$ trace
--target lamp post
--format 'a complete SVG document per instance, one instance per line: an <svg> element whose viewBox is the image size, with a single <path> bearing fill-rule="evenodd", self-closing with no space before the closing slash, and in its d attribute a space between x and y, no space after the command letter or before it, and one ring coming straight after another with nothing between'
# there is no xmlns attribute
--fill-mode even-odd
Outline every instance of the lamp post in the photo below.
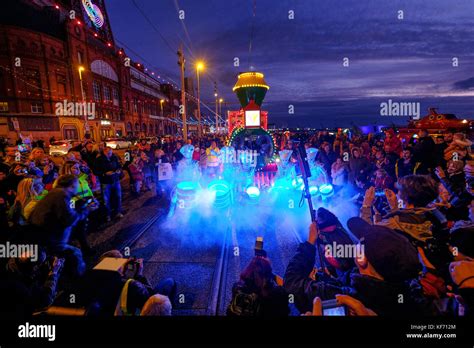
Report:
<svg viewBox="0 0 474 348"><path fill-rule="evenodd" d="M164 116L163 105L165 101L164 99L160 99L161 116L162 117Z"/></svg>
<svg viewBox="0 0 474 348"><path fill-rule="evenodd" d="M218 131L219 124L218 119L218 94L216 93L214 93L215 99L215 106L216 122L216 134Z"/></svg>
<svg viewBox="0 0 474 348"><path fill-rule="evenodd" d="M222 113L222 104L224 100L222 99L224 98L220 98L219 101L219 114L221 117Z"/></svg>
<svg viewBox="0 0 474 348"><path fill-rule="evenodd" d="M204 64L200 61L196 63L197 81L197 99L198 125L198 137L201 137L202 133L201 119L200 102L200 71L204 69Z"/></svg>
<svg viewBox="0 0 474 348"><path fill-rule="evenodd" d="M84 89L83 84L82 72L86 70L85 69L83 66L79 66L78 69L80 82L81 94L83 105L84 110L87 110L85 103L85 93ZM84 115L84 119L85 125L84 123L85 130L85 134L89 133L88 115L85 112Z"/></svg>
<svg viewBox="0 0 474 348"><path fill-rule="evenodd" d="M164 99L160 99L160 105L161 113L161 117L162 119L160 121L161 126L159 127L161 128L162 125L164 129L164 119L163 121L164 116L163 105L165 101Z"/></svg>

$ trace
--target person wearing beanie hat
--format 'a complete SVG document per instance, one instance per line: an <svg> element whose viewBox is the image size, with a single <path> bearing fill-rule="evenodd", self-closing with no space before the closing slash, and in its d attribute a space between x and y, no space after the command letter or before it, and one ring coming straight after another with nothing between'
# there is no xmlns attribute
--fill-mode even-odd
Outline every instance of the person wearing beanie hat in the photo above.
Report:
<svg viewBox="0 0 474 348"><path fill-rule="evenodd" d="M348 283L348 276L349 272L344 276L338 279L330 276L322 269L315 272L316 247L320 232L319 232L317 223L313 222L310 226L307 241L299 245L295 254L290 261L285 272L283 285L287 293L294 295L295 304L297 308L301 313L305 313L311 310L313 305L313 299L318 296L322 301L334 299L337 294L352 295L353 292ZM323 218L324 213L320 212L320 219L321 225L325 228L332 224L333 217L329 214Z"/></svg>
<svg viewBox="0 0 474 348"><path fill-rule="evenodd" d="M399 282L409 280L415 278L421 270L421 265L419 261L417 249L412 245L406 237L386 227L382 226L371 225L362 219L356 217L348 220L348 227L353 234L358 238L360 243L364 246L366 260L356 262L360 270L362 264L362 270L368 269L385 280L393 282Z"/></svg>
<svg viewBox="0 0 474 348"><path fill-rule="evenodd" d="M373 226L358 218L349 219L348 225L352 232L359 237L360 241L356 246L363 252L354 254L355 268L338 279L320 271L314 274L315 246L320 234L325 233L319 231L317 222L310 225L308 240L300 245L295 255L290 261L284 276L284 286L287 292L294 295L296 306L300 312L304 313L311 310L314 297L319 297L322 301L333 299L339 294L351 296L361 302L380 316L403 317L430 315L439 315L439 310L434 306L432 301L424 296L420 285L415 278L421 270L421 265L418 259L417 251L405 237L385 227ZM322 230L334 223L334 218L325 212L320 214Z"/></svg>
<svg viewBox="0 0 474 348"><path fill-rule="evenodd" d="M354 297L358 299L365 305L379 315L402 317L426 315L435 315L439 313L432 301L425 297L419 284L415 279L421 272L422 266L418 258L417 250L406 237L384 226L371 225L359 217L355 217L348 220L347 224L350 231L359 239L359 243L364 251L363 257L354 259L360 273L352 273L350 285L355 291Z"/></svg>

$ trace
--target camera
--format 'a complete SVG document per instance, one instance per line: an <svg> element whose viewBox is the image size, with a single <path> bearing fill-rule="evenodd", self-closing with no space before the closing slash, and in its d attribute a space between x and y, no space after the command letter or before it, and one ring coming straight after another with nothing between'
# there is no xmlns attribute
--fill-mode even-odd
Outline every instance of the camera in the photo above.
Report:
<svg viewBox="0 0 474 348"><path fill-rule="evenodd" d="M254 251L255 249L255 256L263 257L267 257L267 253L266 252L263 248L263 237L257 237L256 239L255 246Z"/></svg>
<svg viewBox="0 0 474 348"><path fill-rule="evenodd" d="M136 276L139 269L139 263L140 263L139 259L133 257L129 259L128 259L127 263L126 263L124 271L124 275L128 278L133 278Z"/></svg>

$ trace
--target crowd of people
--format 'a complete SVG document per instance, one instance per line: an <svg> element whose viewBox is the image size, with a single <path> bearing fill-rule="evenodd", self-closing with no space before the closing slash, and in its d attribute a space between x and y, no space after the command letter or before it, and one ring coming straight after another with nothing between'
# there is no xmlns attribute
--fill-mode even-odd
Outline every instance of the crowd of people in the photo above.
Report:
<svg viewBox="0 0 474 348"><path fill-rule="evenodd" d="M422 130L409 141L402 141L391 128L383 134L349 136L341 131L331 134L325 131L314 134L300 134L299 140L305 142L305 148L319 148L317 160L325 169L334 186L358 192L352 199L360 209L360 214L349 219L345 228L338 217L338 211L330 211L321 207L317 210L316 221L310 225L307 241L299 245L297 252L290 261L282 278L273 273L269 258L261 255L255 256L241 274L240 279L233 287L233 296L227 310L228 315L276 317L287 316L291 309L289 298L293 299L297 310L304 315L323 315L326 300L336 300L337 305L345 307L350 315L374 315L409 318L415 316L474 316L474 162L471 156L471 143L463 133L448 132L434 137ZM292 150L295 146L291 138L281 133L282 146ZM332 251L335 246L342 246L343 254ZM315 262L316 255L321 255L321 262Z"/></svg>
<svg viewBox="0 0 474 348"><path fill-rule="evenodd" d="M289 315L292 297L299 313L308 314L320 313L325 300L335 299L353 315L409 316L414 315L474 315L474 162L471 157L471 143L464 134L449 132L433 137L423 130L409 141L403 142L392 129L382 134L351 134L339 132L274 133L279 148L293 149L295 136L305 142L305 147L319 149L316 159L337 191L349 188L357 193L352 201L360 206L360 216L349 219L346 229L337 216L338 212L319 208L316 222L310 226L307 241L301 244L282 278L274 276L269 258L255 255L234 286L232 299L227 311L229 315L278 317ZM226 143L225 137L205 136L184 141L180 137L149 140L143 138L120 156L103 142L96 143L88 137L73 147L61 158L52 158L46 154L44 142L33 143L30 149L2 142L3 159L0 165L0 241L40 245L40 256L34 261L28 255L0 260L1 293L3 313L30 314L48 307L57 299L58 289L72 279L81 279L89 312L109 315L170 315L176 285L172 279L165 279L154 289L142 274L143 263L130 259L136 274L117 273L114 278L108 278L86 267L83 255L95 255L86 238L90 232L123 217L122 196L123 183L129 181L131 195L136 197L149 190L156 190L156 196L169 197L168 186L161 184L159 166L166 163L175 169L184 158L181 147L193 144L192 160L210 176L220 171L220 150ZM355 256L328 255L327 248L335 243L350 247L363 245L364 254ZM120 251L110 251L96 260L98 262L106 257L122 258ZM112 290L98 294L99 283ZM323 255L321 264L314 265L317 254ZM122 296L130 298L124 308ZM15 309L20 302L24 311Z"/></svg>
<svg viewBox="0 0 474 348"><path fill-rule="evenodd" d="M45 140L35 141L28 137L21 137L15 144L0 138L0 244L7 244L39 246L36 256L30 250L20 255L0 259L0 284L1 312L5 317L28 315L43 310L60 301L58 297L60 290L72 284L83 291L83 305L90 309L89 313L109 315L120 315L141 313L141 315L170 315L172 295L176 288L173 279L165 279L154 289L142 275L143 263L130 259L130 264L138 265L135 274L123 274L115 280L102 272L92 272L84 260L88 257L96 263L106 257L123 258L119 251L114 250L97 257L95 250L88 243L88 235L108 226L124 216L122 204L122 189L128 184L132 199L136 198L145 192L154 189L157 197L169 198L169 185L160 184L158 165L170 164L174 169L183 158L181 147L185 144L180 137L148 138L143 137L123 153L119 153L102 142L94 142L87 134L84 140L75 144L64 156L54 157L48 155ZM224 138L208 137L188 139L187 144L195 144L193 159L199 162L204 170L214 167L213 160L218 143L222 146ZM129 304L124 308L115 306L125 287ZM97 292L99 282L107 291ZM48 143L53 144L56 140L52 137Z"/></svg>
<svg viewBox="0 0 474 348"><path fill-rule="evenodd" d="M22 143L22 139L12 144L2 138L0 152L0 244L38 245L37 255L32 255L32 251L0 260L0 289L2 301L2 314L23 315L47 308L56 301L61 279L70 281L88 279L85 256L95 257L95 250L89 245L87 236L123 217L122 196L123 184L129 182L132 195L137 196L151 188L156 176L155 164L180 160L174 156L180 142L168 138L163 144L155 142L149 143L145 139L141 140L132 148L121 156L103 142L95 142L87 136L83 141L74 145L64 156L52 157L47 154L44 141ZM131 287L141 286L143 291L130 291L141 295L142 300L147 288L150 294L142 304L153 295L155 305L149 308L149 313L159 304L170 308L169 300L163 301L144 279L138 279Z"/></svg>

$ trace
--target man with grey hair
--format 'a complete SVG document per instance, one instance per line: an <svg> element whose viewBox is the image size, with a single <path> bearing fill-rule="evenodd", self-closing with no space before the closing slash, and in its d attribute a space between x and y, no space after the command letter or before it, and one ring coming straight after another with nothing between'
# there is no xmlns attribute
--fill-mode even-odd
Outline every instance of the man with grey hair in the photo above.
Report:
<svg viewBox="0 0 474 348"><path fill-rule="evenodd" d="M148 299L144 305L141 311L140 316L172 316L172 306L170 301L168 297L160 294L155 294Z"/></svg>

